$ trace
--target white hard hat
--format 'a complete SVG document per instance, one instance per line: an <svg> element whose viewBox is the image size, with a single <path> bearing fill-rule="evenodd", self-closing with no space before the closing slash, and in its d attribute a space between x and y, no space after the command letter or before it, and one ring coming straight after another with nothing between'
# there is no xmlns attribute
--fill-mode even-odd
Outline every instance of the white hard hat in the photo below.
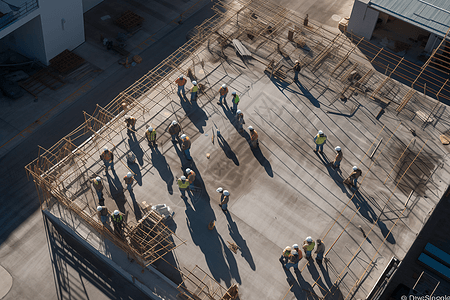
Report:
<svg viewBox="0 0 450 300"><path fill-rule="evenodd" d="M182 134L184 135L181 135L181 139L184 140L186 138L186 134Z"/></svg>
<svg viewBox="0 0 450 300"><path fill-rule="evenodd" d="M223 192L223 188L222 187L218 187L220 188L217 188L216 192L220 193Z"/></svg>
<svg viewBox="0 0 450 300"><path fill-rule="evenodd" d="M291 247L290 246L286 246L285 249L285 250L290 251L291 251Z"/></svg>
<svg viewBox="0 0 450 300"><path fill-rule="evenodd" d="M357 166L353 166L353 170L356 171L358 169Z"/></svg>
<svg viewBox="0 0 450 300"><path fill-rule="evenodd" d="M306 240L308 243L313 242L313 240L309 235L306 239Z"/></svg>
<svg viewBox="0 0 450 300"><path fill-rule="evenodd" d="M292 250L291 254L295 255L299 255L298 254L297 250Z"/></svg>
<svg viewBox="0 0 450 300"><path fill-rule="evenodd" d="M97 176L96 179L96 181L101 181L101 178Z"/></svg>
<svg viewBox="0 0 450 300"><path fill-rule="evenodd" d="M175 121L174 119L172 122L172 125L176 125L177 123L176 119Z"/></svg>
<svg viewBox="0 0 450 300"><path fill-rule="evenodd" d="M148 127L148 131L153 131L153 128L152 127Z"/></svg>
<svg viewBox="0 0 450 300"><path fill-rule="evenodd" d="M320 130L318 132L319 135L323 134L323 132L324 131Z"/></svg>
<svg viewBox="0 0 450 300"><path fill-rule="evenodd" d="M102 206L98 206L97 209L97 211L101 211L103 209Z"/></svg>
<svg viewBox="0 0 450 300"><path fill-rule="evenodd" d="M180 75L179 78L182 79L183 79L183 75Z"/></svg>
<svg viewBox="0 0 450 300"><path fill-rule="evenodd" d="M292 247L295 249L298 249L299 248L298 244L294 244Z"/></svg>
<svg viewBox="0 0 450 300"><path fill-rule="evenodd" d="M236 113L239 114L241 114L242 113L240 109L238 109Z"/></svg>
<svg viewBox="0 0 450 300"><path fill-rule="evenodd" d="M127 175L128 178L132 177L132 173L130 172L128 172Z"/></svg>
<svg viewBox="0 0 450 300"><path fill-rule="evenodd" d="M232 95L236 95L236 92L234 91L233 90Z"/></svg>
<svg viewBox="0 0 450 300"><path fill-rule="evenodd" d="M124 116L125 120L129 119L131 117L128 115L126 115Z"/></svg>
<svg viewBox="0 0 450 300"><path fill-rule="evenodd" d="M103 151L108 151L109 150L108 147L105 146L103 149L105 150Z"/></svg>
<svg viewBox="0 0 450 300"><path fill-rule="evenodd" d="M340 146L336 146L335 149L337 151L341 151L341 147Z"/></svg>
<svg viewBox="0 0 450 300"><path fill-rule="evenodd" d="M299 63L299 61L297 60L295 60L295 63Z"/></svg>
<svg viewBox="0 0 450 300"><path fill-rule="evenodd" d="M188 175L191 171L191 169L189 168L188 169L187 167L186 172Z"/></svg>
<svg viewBox="0 0 450 300"><path fill-rule="evenodd" d="M254 130L252 126L249 126L248 129L250 130Z"/></svg>
<svg viewBox="0 0 450 300"><path fill-rule="evenodd" d="M193 86L194 85L197 85L197 82L196 81L192 81Z"/></svg>
<svg viewBox="0 0 450 300"><path fill-rule="evenodd" d="M185 176L181 176L180 179L182 180L186 180L186 177Z"/></svg>
<svg viewBox="0 0 450 300"><path fill-rule="evenodd" d="M226 190L224 190L223 193L225 196L229 196L231 194Z"/></svg>
<svg viewBox="0 0 450 300"><path fill-rule="evenodd" d="M119 215L120 212L118 210L114 210L113 214L116 216Z"/></svg>
<svg viewBox="0 0 450 300"><path fill-rule="evenodd" d="M227 87L226 84L223 84L222 87L224 89Z"/></svg>

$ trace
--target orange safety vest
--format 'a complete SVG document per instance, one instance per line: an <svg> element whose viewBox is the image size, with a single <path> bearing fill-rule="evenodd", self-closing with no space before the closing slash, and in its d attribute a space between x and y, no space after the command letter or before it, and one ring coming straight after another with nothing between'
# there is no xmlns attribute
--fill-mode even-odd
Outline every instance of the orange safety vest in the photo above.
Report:
<svg viewBox="0 0 450 300"><path fill-rule="evenodd" d="M251 134L251 140L253 141L258 139L258 135L256 131L257 130L253 130L253 132Z"/></svg>
<svg viewBox="0 0 450 300"><path fill-rule="evenodd" d="M101 159L108 161L108 163L111 159L112 161L112 155L111 151L107 150L109 151L104 151L102 155L103 158Z"/></svg>
<svg viewBox="0 0 450 300"><path fill-rule="evenodd" d="M182 146L182 150L185 150L190 148L191 144L190 139L189 141L189 137L185 137L187 138L183 141Z"/></svg>
<svg viewBox="0 0 450 300"><path fill-rule="evenodd" d="M179 86L184 86L186 84L187 80L185 78L181 79L179 78L175 81L178 85Z"/></svg>
<svg viewBox="0 0 450 300"><path fill-rule="evenodd" d="M191 171L188 175L188 179L191 184L195 181L195 172L191 170Z"/></svg>
<svg viewBox="0 0 450 300"><path fill-rule="evenodd" d="M125 176L124 179L124 180L126 184L130 184L133 183L133 177L129 177Z"/></svg>
<svg viewBox="0 0 450 300"><path fill-rule="evenodd" d="M136 123L136 119L132 117L131 118L126 120L127 126L134 126Z"/></svg>
<svg viewBox="0 0 450 300"><path fill-rule="evenodd" d="M227 94L228 92L228 88L223 89L222 86L219 90L219 91L222 96Z"/></svg>

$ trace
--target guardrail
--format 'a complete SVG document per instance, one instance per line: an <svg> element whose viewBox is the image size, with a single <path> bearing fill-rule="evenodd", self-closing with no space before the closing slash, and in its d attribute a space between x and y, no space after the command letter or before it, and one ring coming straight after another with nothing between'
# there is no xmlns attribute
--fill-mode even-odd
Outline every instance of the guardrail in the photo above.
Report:
<svg viewBox="0 0 450 300"><path fill-rule="evenodd" d="M5 14L3 12L3 14L0 18L0 30L2 30L6 28L11 25L18 20L24 17L39 7L38 2L38 0L31 0L24 3L19 7L14 6L10 4L7 4L11 7L11 11Z"/></svg>

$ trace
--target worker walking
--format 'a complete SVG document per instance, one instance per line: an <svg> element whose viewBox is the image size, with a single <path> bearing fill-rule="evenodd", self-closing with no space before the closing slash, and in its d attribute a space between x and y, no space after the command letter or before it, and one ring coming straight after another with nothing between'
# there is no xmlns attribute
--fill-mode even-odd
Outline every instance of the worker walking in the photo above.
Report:
<svg viewBox="0 0 450 300"><path fill-rule="evenodd" d="M323 153L323 145L326 143L327 137L323 132L322 130L319 130L317 135L314 137L314 141L316 145L316 149L313 151L315 152L319 151L319 153Z"/></svg>
<svg viewBox="0 0 450 300"><path fill-rule="evenodd" d="M315 246L315 243L311 237L310 236L306 238L306 239L303 243L303 249L305 253L305 257L308 259L311 258L311 253Z"/></svg>
<svg viewBox="0 0 450 300"><path fill-rule="evenodd" d="M197 100L197 96L198 88L197 83L196 81L192 81L193 86L192 86L190 91L191 93L191 101L195 101Z"/></svg>
<svg viewBox="0 0 450 300"><path fill-rule="evenodd" d="M237 124L238 130L241 134L244 131L243 127L244 123L245 125L244 116L241 110L240 109L235 113L237 113L236 117L237 119Z"/></svg>
<svg viewBox="0 0 450 300"><path fill-rule="evenodd" d="M150 126L148 128L146 132L146 137L148 141L149 145L149 146L154 147L157 145L156 140L157 134L155 129Z"/></svg>
<svg viewBox="0 0 450 300"><path fill-rule="evenodd" d="M190 161L192 160L192 156L191 158L190 153L191 142L189 138L189 137L184 134L181 136L182 144L181 149L183 150L187 160Z"/></svg>
<svg viewBox="0 0 450 300"><path fill-rule="evenodd" d="M285 265L287 262L288 258L291 253L291 248L290 246L286 246L282 253L281 258L280 256L279 260L283 267L285 267Z"/></svg>
<svg viewBox="0 0 450 300"><path fill-rule="evenodd" d="M114 158L113 153L107 148L109 147L104 147L104 151L103 152L100 156L100 159L103 160L103 161L105 165L105 169L106 173L108 171L108 167L110 166L112 171L114 171L114 164L113 160Z"/></svg>
<svg viewBox="0 0 450 300"><path fill-rule="evenodd" d="M357 188L357 182L358 178L362 175L362 171L356 166L353 166L353 171L345 181L344 179L344 183L350 185L351 185L356 188Z"/></svg>
<svg viewBox="0 0 450 300"><path fill-rule="evenodd" d="M93 179L93 185L98 196L99 200L103 198L103 192L102 194L103 186L101 180L101 178L97 176L97 177Z"/></svg>
<svg viewBox="0 0 450 300"><path fill-rule="evenodd" d="M221 201L219 205L222 209L223 212L227 212L228 211L227 206L228 206L229 198L230 194L229 191L225 190L223 190L223 192L221 196Z"/></svg>
<svg viewBox="0 0 450 300"><path fill-rule="evenodd" d="M228 89L226 85L227 84L223 84L219 90L220 98L219 97L219 102L217 102L218 105L222 105L222 100L224 100L224 103L226 99L225 99L228 93Z"/></svg>
<svg viewBox="0 0 450 300"><path fill-rule="evenodd" d="M288 261L285 266L285 268L289 270L292 266L294 269L294 270L298 269L298 264L300 260L299 253L296 249L292 250L290 255L288 257Z"/></svg>
<svg viewBox="0 0 450 300"><path fill-rule="evenodd" d="M194 187L193 182L194 184L196 174L195 173L194 171L189 168L188 168L184 171L186 171L186 175L188 180L190 184L190 186L188 187L192 188Z"/></svg>
<svg viewBox="0 0 450 300"><path fill-rule="evenodd" d="M135 130L136 119L133 117L129 115L125 115L125 121L127 129L127 133L134 132Z"/></svg>
<svg viewBox="0 0 450 300"><path fill-rule="evenodd" d="M315 251L316 255L316 260L318 263L322 263L323 258L325 250L325 246L321 239L317 239L316 242L317 242L317 246Z"/></svg>
<svg viewBox="0 0 450 300"><path fill-rule="evenodd" d="M251 147L254 148L258 147L259 144L258 139L258 135L256 131L252 126L249 126L248 128L250 132L251 142Z"/></svg>
<svg viewBox="0 0 450 300"><path fill-rule="evenodd" d="M109 216L107 207L105 206L98 206L97 209L97 213L100 220L103 225L106 226L108 223L108 216Z"/></svg>
<svg viewBox="0 0 450 300"><path fill-rule="evenodd" d="M123 177L125 178L123 178L126 185L127 185L127 188L131 193L132 189L132 185L134 181L134 179L131 172L128 172L126 176Z"/></svg>
<svg viewBox="0 0 450 300"><path fill-rule="evenodd" d="M181 92L185 98L185 85L187 81L183 76L184 75L180 75L175 82L178 86L177 95L181 97Z"/></svg>
<svg viewBox="0 0 450 300"><path fill-rule="evenodd" d="M120 236L122 236L123 227L124 223L124 218L122 213L118 210L114 210L113 214L111 214L111 217L114 229L114 232Z"/></svg>
<svg viewBox="0 0 450 300"><path fill-rule="evenodd" d="M240 99L236 92L234 91L233 90L232 95L233 96L232 101L233 105L232 112L236 113L237 111L237 107L240 100Z"/></svg>
<svg viewBox="0 0 450 300"><path fill-rule="evenodd" d="M298 81L298 74L301 70L301 66L299 61L297 60L296 59L293 69L295 73L294 80L294 81Z"/></svg>
<svg viewBox="0 0 450 300"><path fill-rule="evenodd" d="M172 138L172 142L175 142L177 138L178 140L179 138L179 134L181 131L181 127L176 120L173 120L170 126L169 127L168 131Z"/></svg>
<svg viewBox="0 0 450 300"><path fill-rule="evenodd" d="M187 190L189 195L189 187L190 183L189 182L186 178L185 176L181 176L177 181L181 194L181 196L184 200L186 197L186 195L185 194Z"/></svg>
<svg viewBox="0 0 450 300"><path fill-rule="evenodd" d="M336 146L335 148L336 154L335 158L331 165L332 165L333 169L339 168L340 166L340 164L343 158L343 154L341 150L340 146Z"/></svg>

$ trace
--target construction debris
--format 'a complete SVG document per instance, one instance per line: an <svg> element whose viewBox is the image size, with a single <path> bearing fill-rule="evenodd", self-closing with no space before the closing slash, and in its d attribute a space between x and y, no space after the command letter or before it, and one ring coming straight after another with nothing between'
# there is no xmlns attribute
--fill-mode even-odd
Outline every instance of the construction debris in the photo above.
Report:
<svg viewBox="0 0 450 300"><path fill-rule="evenodd" d="M232 42L234 47L239 53L242 57L251 57L252 55L250 51L238 40L237 39L233 39Z"/></svg>
<svg viewBox="0 0 450 300"><path fill-rule="evenodd" d="M443 135L440 135L440 140L443 145L449 145L450 143L450 136L445 134L441 134Z"/></svg>

